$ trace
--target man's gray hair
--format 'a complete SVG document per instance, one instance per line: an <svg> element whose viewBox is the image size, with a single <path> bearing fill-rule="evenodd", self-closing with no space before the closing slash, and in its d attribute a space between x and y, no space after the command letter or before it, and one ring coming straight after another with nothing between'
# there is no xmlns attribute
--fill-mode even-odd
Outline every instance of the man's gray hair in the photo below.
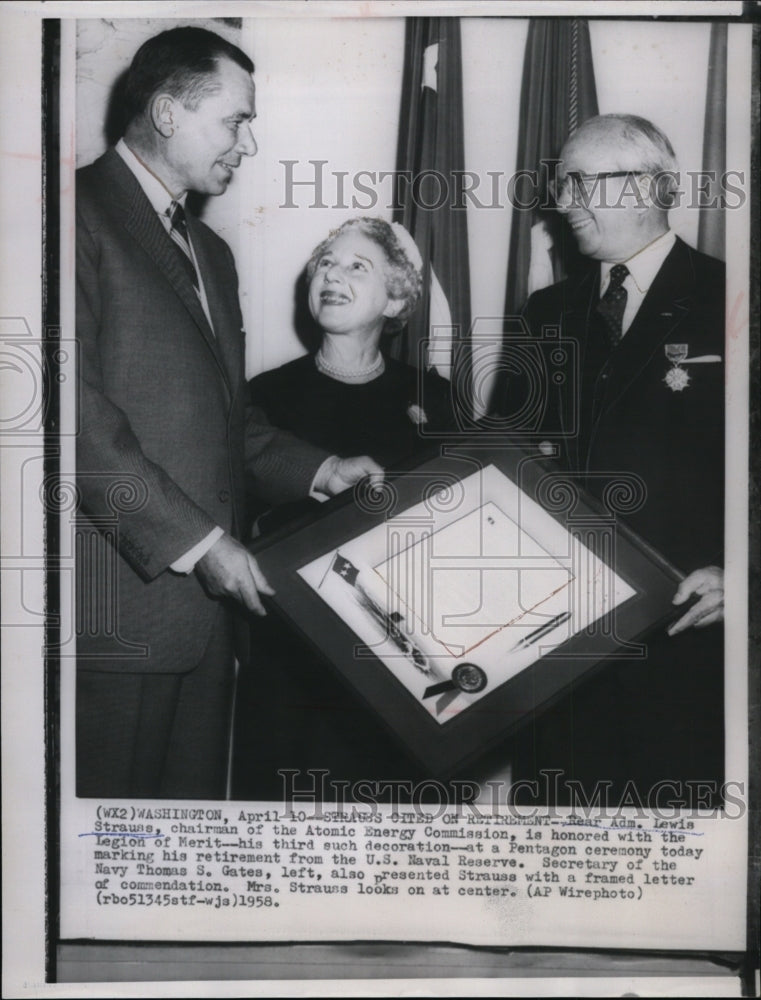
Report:
<svg viewBox="0 0 761 1000"><path fill-rule="evenodd" d="M578 131L571 136L572 140L587 130L617 133L622 147L637 149L639 156L638 169L654 178L655 184L651 192L657 207L664 209L672 207L679 186L679 167L672 144L663 131L650 121L637 115L612 113L593 117L583 122Z"/></svg>

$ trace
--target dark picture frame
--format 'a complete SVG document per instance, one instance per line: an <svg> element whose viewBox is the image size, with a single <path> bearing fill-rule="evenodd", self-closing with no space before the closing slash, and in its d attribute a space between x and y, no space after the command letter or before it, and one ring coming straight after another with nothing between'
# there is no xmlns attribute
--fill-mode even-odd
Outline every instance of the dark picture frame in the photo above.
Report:
<svg viewBox="0 0 761 1000"><path fill-rule="evenodd" d="M324 504L314 516L290 523L272 535L257 540L252 549L275 592L267 607L307 642L331 672L337 675L432 777L443 779L460 774L534 715L552 705L571 685L601 668L612 656L641 660L647 655L643 639L679 616L671 603L682 574L620 519L639 501L631 483L610 480L603 505L587 495L569 475L532 449L474 439L428 451L417 464L387 478L382 490L374 492L365 485ZM574 634L443 724L396 678L379 657L300 575L299 570L321 557L330 555L376 526L398 516L446 487L492 465L537 504L611 568L635 592L617 607Z"/></svg>

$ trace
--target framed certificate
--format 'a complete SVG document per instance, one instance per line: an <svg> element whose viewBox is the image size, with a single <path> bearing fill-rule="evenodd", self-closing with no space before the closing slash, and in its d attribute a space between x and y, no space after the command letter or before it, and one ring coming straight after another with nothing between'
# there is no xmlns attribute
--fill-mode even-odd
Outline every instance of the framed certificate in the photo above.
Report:
<svg viewBox="0 0 761 1000"><path fill-rule="evenodd" d="M305 638L433 776L451 777L520 725L527 715L550 705L571 684L612 656L631 658L633 670L646 654L642 637L674 616L671 600L681 575L619 521L638 499L634 482L610 482L604 506L585 496L569 475L521 449L475 443L447 447L376 489L366 487L326 504L313 520L259 542L254 551L276 592L271 607Z"/></svg>

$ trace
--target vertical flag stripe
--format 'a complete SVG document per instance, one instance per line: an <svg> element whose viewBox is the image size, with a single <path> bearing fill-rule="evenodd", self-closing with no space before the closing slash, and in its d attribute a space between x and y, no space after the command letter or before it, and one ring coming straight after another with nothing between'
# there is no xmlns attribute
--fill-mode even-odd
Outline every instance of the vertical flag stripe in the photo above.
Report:
<svg viewBox="0 0 761 1000"><path fill-rule="evenodd" d="M535 18L530 20L524 57L519 116L520 124L516 171L533 171L537 183L532 193L539 198L540 208L528 210L516 206L512 212L505 300L505 337L512 331L530 293L561 279L578 253L574 241L550 204L546 186L554 171L552 165L570 134L584 121L598 113L598 108L588 26L586 19ZM496 413L512 413L508 375L501 373L496 380L490 406Z"/></svg>
<svg viewBox="0 0 761 1000"><path fill-rule="evenodd" d="M588 27L585 19L547 19L530 20L525 52L519 115L520 129L516 171L537 171L539 203L546 204L547 169L541 170L539 165L556 160L563 145L571 132L586 119L598 113L598 109ZM509 252L505 312L507 318L519 315L527 299L531 266L532 227L542 223L553 242L552 259L554 280L559 280L564 274L557 216L553 210L526 210L516 206L513 210ZM535 245L544 245L534 236Z"/></svg>
<svg viewBox="0 0 761 1000"><path fill-rule="evenodd" d="M572 19L571 24L570 78L569 85L568 133L572 133L578 128L578 42L579 24L578 19Z"/></svg>
<svg viewBox="0 0 761 1000"><path fill-rule="evenodd" d="M706 200L707 206L720 197L720 179L726 170L726 113L727 91L727 25L716 22L711 27L704 129L703 170L709 173L713 172L717 180L709 182ZM698 229L698 249L722 260L726 259L725 238L725 214L722 208L703 206L700 210Z"/></svg>
<svg viewBox="0 0 761 1000"><path fill-rule="evenodd" d="M465 170L460 25L459 17L407 18L397 163L398 172L411 178L411 183L399 183L393 220L404 224L415 240L423 260L423 298L404 331L390 344L390 354L413 365L421 364L421 345L435 336L436 344L423 364L433 364L443 374L448 374L452 354L446 340L461 341L468 337L470 322L470 294L466 212L452 209L453 177Z"/></svg>

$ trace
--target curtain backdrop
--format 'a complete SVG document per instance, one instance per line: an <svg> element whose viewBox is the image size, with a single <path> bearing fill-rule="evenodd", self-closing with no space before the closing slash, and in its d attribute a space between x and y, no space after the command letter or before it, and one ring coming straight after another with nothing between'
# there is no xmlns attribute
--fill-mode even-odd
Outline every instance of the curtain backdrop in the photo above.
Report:
<svg viewBox="0 0 761 1000"><path fill-rule="evenodd" d="M534 19L530 21L525 52L519 115L519 138L516 171L537 171L542 161L557 160L560 150L568 137L586 118L599 114L588 26L586 19L569 19ZM572 240L565 239L556 214L549 208L529 210L513 207L509 250L505 316L510 317L520 314L528 295L537 289L553 283L564 276L575 248ZM549 175L543 171L539 175L538 191L531 182L516 185L516 196L526 205L534 192L539 195L540 204L549 205L546 186Z"/></svg>
<svg viewBox="0 0 761 1000"><path fill-rule="evenodd" d="M454 17L407 18L397 163L398 179L394 220L403 224L413 236L422 255L424 284L422 302L402 333L391 343L391 354L414 365L421 364L420 343L431 337L435 345L423 362L450 378L456 343L467 341L470 323L470 293L466 210L450 207L456 196L453 177L464 170L464 151L460 20Z"/></svg>
<svg viewBox="0 0 761 1000"><path fill-rule="evenodd" d="M704 129L703 170L715 172L716 180L707 186L708 200L720 199L721 195L721 185L719 179L726 170L726 112L727 90L727 24L714 23L711 27ZM704 207L700 210L698 233L698 249L721 259L725 260L725 209Z"/></svg>

